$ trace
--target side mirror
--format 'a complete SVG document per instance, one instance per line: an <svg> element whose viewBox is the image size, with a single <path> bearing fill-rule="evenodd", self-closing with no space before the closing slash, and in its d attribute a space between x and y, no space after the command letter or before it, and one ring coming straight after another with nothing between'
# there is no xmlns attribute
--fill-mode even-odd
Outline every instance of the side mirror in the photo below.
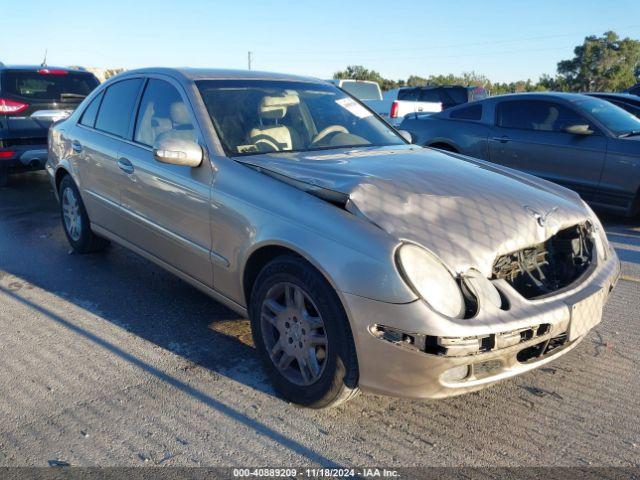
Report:
<svg viewBox="0 0 640 480"><path fill-rule="evenodd" d="M201 146L194 141L176 138L167 137L167 138L156 140L153 147L153 155L156 160L163 163L192 167L197 167L201 164L203 157L203 152Z"/></svg>
<svg viewBox="0 0 640 480"><path fill-rule="evenodd" d="M594 133L587 124L577 124L575 125L571 125L565 128L565 132L576 135L590 135Z"/></svg>
<svg viewBox="0 0 640 480"><path fill-rule="evenodd" d="M406 140L407 142L412 143L413 139L412 140L412 136L408 131L404 130L398 130L398 132L402 138Z"/></svg>

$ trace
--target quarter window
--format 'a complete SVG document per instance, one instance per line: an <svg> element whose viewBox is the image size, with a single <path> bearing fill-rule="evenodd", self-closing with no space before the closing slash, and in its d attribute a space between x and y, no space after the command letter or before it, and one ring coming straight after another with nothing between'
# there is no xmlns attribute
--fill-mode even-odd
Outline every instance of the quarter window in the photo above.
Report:
<svg viewBox="0 0 640 480"><path fill-rule="evenodd" d="M93 99L89 105L84 111L81 118L80 123L82 125L93 128L95 124L96 119L101 100L104 94L102 92Z"/></svg>
<svg viewBox="0 0 640 480"><path fill-rule="evenodd" d="M189 110L176 88L167 82L155 79L150 79L143 95L138 115L134 138L136 142L152 147L160 139L171 137L194 141L196 140L195 130L190 117Z"/></svg>
<svg viewBox="0 0 640 480"><path fill-rule="evenodd" d="M138 79L125 80L114 84L107 89L100 107L97 119L95 124L95 128L124 138L128 135L131 117L142 81L139 77Z"/></svg>
<svg viewBox="0 0 640 480"><path fill-rule="evenodd" d="M502 127L509 128L553 132L564 132L567 127L571 125L584 124L590 123L572 110L558 103L543 101L509 101L498 104L497 113L497 124Z"/></svg>

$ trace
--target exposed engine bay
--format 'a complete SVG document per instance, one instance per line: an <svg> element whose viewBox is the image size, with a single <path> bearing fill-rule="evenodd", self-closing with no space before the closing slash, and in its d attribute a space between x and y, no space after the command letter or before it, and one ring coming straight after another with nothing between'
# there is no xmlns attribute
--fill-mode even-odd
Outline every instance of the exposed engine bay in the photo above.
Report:
<svg viewBox="0 0 640 480"><path fill-rule="evenodd" d="M554 292L569 285L582 276L591 264L593 253L593 243L589 231L589 225L578 225L560 231L545 242L537 245L501 256L495 262L493 268L493 279L504 279L525 298L532 299Z"/></svg>

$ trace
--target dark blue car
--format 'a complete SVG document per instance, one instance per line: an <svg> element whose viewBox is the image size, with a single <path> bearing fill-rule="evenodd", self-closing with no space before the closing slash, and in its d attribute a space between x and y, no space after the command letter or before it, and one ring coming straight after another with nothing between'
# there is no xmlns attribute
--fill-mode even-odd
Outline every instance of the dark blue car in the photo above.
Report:
<svg viewBox="0 0 640 480"><path fill-rule="evenodd" d="M628 216L636 215L640 209L640 120L626 111L605 100L579 94L557 93L535 93L498 96L462 105L437 114L407 116L399 128L411 133L414 143L460 153L530 173L573 189L594 206Z"/></svg>

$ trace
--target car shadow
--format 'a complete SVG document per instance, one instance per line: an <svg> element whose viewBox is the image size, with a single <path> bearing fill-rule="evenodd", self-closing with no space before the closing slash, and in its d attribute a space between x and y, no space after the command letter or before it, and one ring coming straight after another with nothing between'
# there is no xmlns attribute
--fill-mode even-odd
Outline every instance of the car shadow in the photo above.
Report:
<svg viewBox="0 0 640 480"><path fill-rule="evenodd" d="M269 395L275 395L261 367L252 344L248 321L181 280L139 256L117 245L110 245L105 252L80 256L71 252L60 223L57 203L46 175L41 173L12 176L9 186L0 191L0 277L9 274L16 278L9 287L13 293L32 285L51 292L128 331L184 358L190 362L240 382Z"/></svg>

